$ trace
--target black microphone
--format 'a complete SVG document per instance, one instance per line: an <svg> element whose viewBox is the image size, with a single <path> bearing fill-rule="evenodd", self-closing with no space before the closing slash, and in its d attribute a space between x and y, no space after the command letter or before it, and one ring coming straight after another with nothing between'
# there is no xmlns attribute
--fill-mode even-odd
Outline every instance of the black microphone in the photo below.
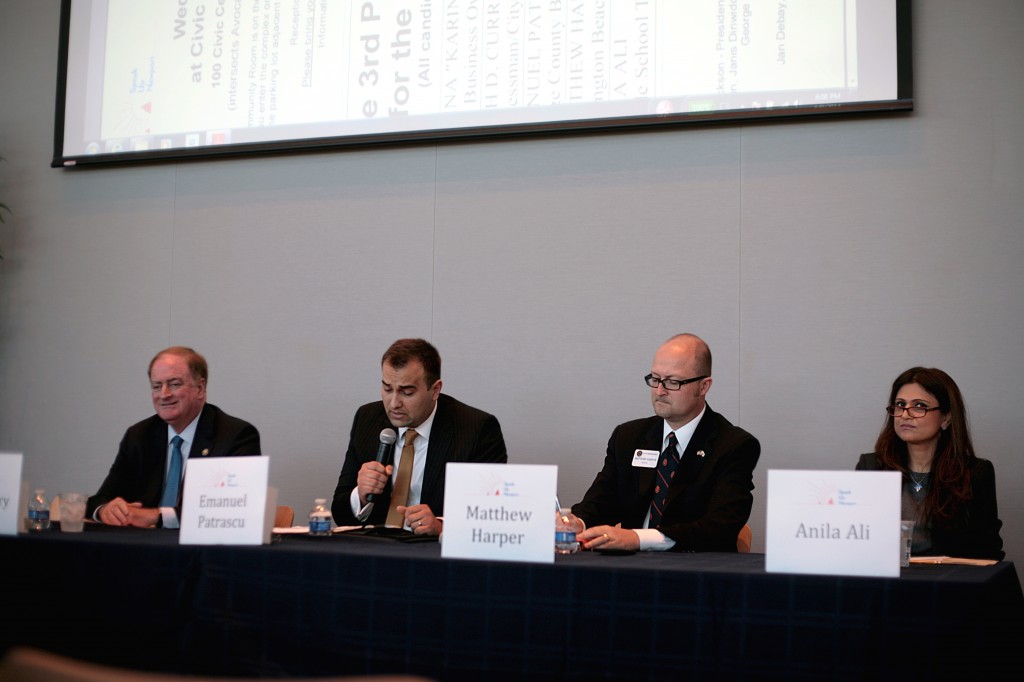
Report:
<svg viewBox="0 0 1024 682"><path fill-rule="evenodd" d="M394 445L397 439L397 434L395 430L390 428L385 428L380 433L379 438L380 442L376 456L377 462L386 466L391 462ZM376 495L370 492L367 496L367 504L374 502Z"/></svg>

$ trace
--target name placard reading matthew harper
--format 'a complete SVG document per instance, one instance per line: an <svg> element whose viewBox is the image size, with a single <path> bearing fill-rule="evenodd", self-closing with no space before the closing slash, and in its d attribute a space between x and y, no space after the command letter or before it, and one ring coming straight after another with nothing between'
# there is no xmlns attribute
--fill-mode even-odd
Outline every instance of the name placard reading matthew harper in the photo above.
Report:
<svg viewBox="0 0 1024 682"><path fill-rule="evenodd" d="M269 462L268 457L253 456L249 457L226 457L190 459L187 465L181 518L179 543L186 544L260 545L264 542L265 532Z"/></svg>
<svg viewBox="0 0 1024 682"><path fill-rule="evenodd" d="M517 465L450 463L446 465L444 531L442 539L442 556L447 558L486 559L543 563L554 563L554 526L557 467L552 465Z"/></svg>

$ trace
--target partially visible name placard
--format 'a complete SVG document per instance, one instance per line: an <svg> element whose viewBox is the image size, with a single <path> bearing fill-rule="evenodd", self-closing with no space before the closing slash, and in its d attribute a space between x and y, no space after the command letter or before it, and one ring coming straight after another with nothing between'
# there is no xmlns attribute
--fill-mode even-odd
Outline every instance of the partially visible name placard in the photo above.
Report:
<svg viewBox="0 0 1024 682"><path fill-rule="evenodd" d="M554 524L557 483L557 467L553 465L524 465L449 463L446 469L442 558L482 559L542 563L554 563Z"/></svg>
<svg viewBox="0 0 1024 682"><path fill-rule="evenodd" d="M19 453L0 453L0 535L17 535L22 515L20 511L20 499L22 492L21 476L23 460L23 455Z"/></svg>
<svg viewBox="0 0 1024 682"><path fill-rule="evenodd" d="M261 545L266 536L269 457L259 456L192 458L187 463L179 537L180 544L208 545L212 544L235 545Z"/></svg>
<svg viewBox="0 0 1024 682"><path fill-rule="evenodd" d="M765 566L767 572L885 577L899 577L900 571L901 473L891 471L837 471L769 470L767 487L766 550Z"/></svg>

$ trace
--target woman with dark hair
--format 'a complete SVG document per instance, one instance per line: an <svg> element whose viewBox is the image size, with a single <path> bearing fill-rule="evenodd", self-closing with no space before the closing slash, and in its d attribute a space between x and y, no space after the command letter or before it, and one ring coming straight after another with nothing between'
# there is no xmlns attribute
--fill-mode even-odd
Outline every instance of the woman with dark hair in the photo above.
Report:
<svg viewBox="0 0 1024 682"><path fill-rule="evenodd" d="M998 559L1005 557L999 532L1002 522L998 519L994 469L990 461L976 457L970 436L965 405L960 390L947 373L935 368L914 367L904 372L894 381L887 409L889 416L875 444L875 452L861 456L856 468L860 470L891 470L903 472L902 518L915 520L912 554Z"/></svg>

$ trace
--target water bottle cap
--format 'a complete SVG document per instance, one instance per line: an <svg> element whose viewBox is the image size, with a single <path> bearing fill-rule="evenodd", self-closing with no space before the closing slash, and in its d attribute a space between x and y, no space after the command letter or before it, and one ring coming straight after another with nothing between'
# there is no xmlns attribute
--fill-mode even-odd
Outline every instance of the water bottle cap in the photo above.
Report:
<svg viewBox="0 0 1024 682"><path fill-rule="evenodd" d="M326 500L325 498L315 498L315 503L319 505L321 505L325 504Z"/></svg>

